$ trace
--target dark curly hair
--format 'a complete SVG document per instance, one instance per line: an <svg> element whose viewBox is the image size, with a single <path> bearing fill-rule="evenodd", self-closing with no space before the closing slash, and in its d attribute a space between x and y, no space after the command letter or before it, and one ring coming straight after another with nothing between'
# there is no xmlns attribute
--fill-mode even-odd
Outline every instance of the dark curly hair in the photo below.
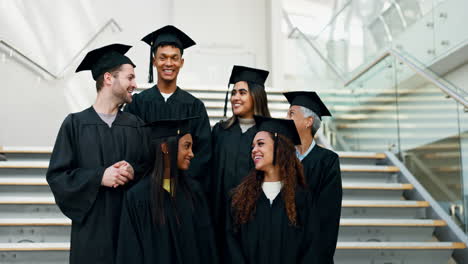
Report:
<svg viewBox="0 0 468 264"><path fill-rule="evenodd" d="M275 155L279 169L280 180L283 182L282 192L282 197L285 203L285 208L290 224L297 226L297 216L295 200L295 194L297 185L304 187L306 186L302 165L296 156L295 148L291 140L281 135L278 135L277 146ZM256 209L256 203L262 191L262 184L264 180L264 172L253 169L232 192L232 201L231 205L234 212L234 222L237 227L248 222L252 217ZM274 138L273 133L268 133L273 140Z"/></svg>

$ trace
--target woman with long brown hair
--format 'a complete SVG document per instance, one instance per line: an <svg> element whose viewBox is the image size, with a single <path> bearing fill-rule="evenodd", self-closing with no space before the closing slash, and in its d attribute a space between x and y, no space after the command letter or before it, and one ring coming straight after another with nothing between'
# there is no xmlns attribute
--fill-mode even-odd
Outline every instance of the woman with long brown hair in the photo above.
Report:
<svg viewBox="0 0 468 264"><path fill-rule="evenodd" d="M258 131L253 139L251 157L255 164L255 167L232 192L231 203L231 208L227 210L226 241L227 249L223 260L229 263L254 263L258 264L293 263L315 263L314 246L318 227L315 218L315 211L311 195L306 187L302 166L295 154L295 146L301 143L293 121L289 120L260 117L255 117Z"/></svg>
<svg viewBox="0 0 468 264"><path fill-rule="evenodd" d="M268 71L237 65L233 67L228 86L233 84L230 99L231 107L233 116L225 121L218 122L214 127L212 133L212 140L213 152L212 161L213 171L211 180L211 192L209 196L211 199L217 237L219 242L224 241L225 221L225 213L227 202L228 192L240 183L242 179L253 167L253 163L249 156L251 143L255 135L256 131L254 115L270 116L267 104L267 97L264 84L268 76ZM225 109L224 115L226 116L229 89L226 94Z"/></svg>

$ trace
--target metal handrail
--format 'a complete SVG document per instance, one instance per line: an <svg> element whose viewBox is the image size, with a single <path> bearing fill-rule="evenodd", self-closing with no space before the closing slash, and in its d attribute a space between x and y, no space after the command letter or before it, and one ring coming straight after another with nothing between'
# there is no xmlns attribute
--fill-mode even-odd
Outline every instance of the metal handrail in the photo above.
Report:
<svg viewBox="0 0 468 264"><path fill-rule="evenodd" d="M380 56L370 63L364 68L358 72L352 77L347 81L345 82L344 86L349 86L353 82L362 76L377 64L389 56L393 56L394 57L406 65L419 75L433 84L437 87L448 96L464 106L465 109L468 109L468 101L464 97L454 90L435 78L426 70L420 67L414 62L410 58L406 57L399 52L393 49L389 49Z"/></svg>
<svg viewBox="0 0 468 264"><path fill-rule="evenodd" d="M17 54L23 59L27 61L54 79L58 79L58 77L54 74L49 71L44 67L38 63L31 59L23 53L21 52L5 41L4 40L0 40L0 44L1 44L11 51L15 52Z"/></svg>
<svg viewBox="0 0 468 264"><path fill-rule="evenodd" d="M9 50L17 54L22 58L34 66L54 79L59 79L63 77L65 73L68 69L80 56L82 52L86 50L97 37L110 25L114 25L121 33L122 29L118 23L112 18L102 26L84 46L70 61L59 74L52 73L43 66L38 63L20 51L4 40L0 40L0 44L4 46Z"/></svg>

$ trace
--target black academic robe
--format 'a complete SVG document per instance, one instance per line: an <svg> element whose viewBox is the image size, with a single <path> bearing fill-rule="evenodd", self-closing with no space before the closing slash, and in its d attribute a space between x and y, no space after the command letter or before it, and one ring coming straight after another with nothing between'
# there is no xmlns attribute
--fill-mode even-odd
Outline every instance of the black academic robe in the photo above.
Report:
<svg viewBox="0 0 468 264"><path fill-rule="evenodd" d="M144 124L140 119L133 115L119 111L111 128L98 116L93 107L91 107L81 112L68 115L60 128L54 147L46 177L57 204L63 213L72 220L71 237L70 263L114 263L114 257L116 249L122 198L127 187L112 188L101 186L102 177L106 168L121 160L129 162L134 168L136 178L144 169L143 165L146 155L144 145L145 131L140 127Z"/></svg>
<svg viewBox="0 0 468 264"><path fill-rule="evenodd" d="M229 192L238 185L254 166L250 153L251 153L252 140L257 132L255 125L243 133L237 121L232 126L226 129L222 127L220 121L215 125L212 131L212 139L213 153L215 153L212 158L213 173L211 179L211 185L209 194L215 225L216 234L218 241L224 241L225 219L226 206Z"/></svg>
<svg viewBox="0 0 468 264"><path fill-rule="evenodd" d="M193 96L189 93L179 88L165 101L156 85L153 87L133 96L132 102L126 106L124 111L129 112L138 116L148 123L164 119L182 119L194 116L199 116L199 119L191 121L191 133L194 142L193 146L194 158L191 162L190 168L187 174L200 181L204 187L208 184L209 177L208 173L210 170L209 162L211 158L211 132L209 120L206 109L202 101Z"/></svg>
<svg viewBox="0 0 468 264"><path fill-rule="evenodd" d="M342 201L342 191L341 174L338 155L332 151L316 145L311 151L302 161L305 176L307 184L314 195L314 200L318 209L320 224L319 240L321 241L319 245L319 264L325 264L334 263L333 258L337 243Z"/></svg>
<svg viewBox="0 0 468 264"><path fill-rule="evenodd" d="M318 224L314 205L309 191L297 189L296 196L297 226L291 225L287 216L285 209L285 203L280 192L271 205L269 200L262 191L258 199L255 211L252 218L249 222L238 227L233 224L234 209L228 209L226 229L226 252L223 260L224 263L243 264L315 264L317 255L316 249Z"/></svg>
<svg viewBox="0 0 468 264"><path fill-rule="evenodd" d="M151 212L152 207L150 197L151 193L150 184L150 176L146 176L126 193L122 211L117 258L117 264L126 264L130 263L147 264L153 263L164 264L202 264L218 263L213 231L208 206L201 187L197 182L189 178L186 179L187 185L190 189L192 197L192 202L180 188L173 205L170 195L167 191L163 190L165 197L164 205L165 221L164 225L158 226L153 223ZM178 218L180 224L176 223Z"/></svg>

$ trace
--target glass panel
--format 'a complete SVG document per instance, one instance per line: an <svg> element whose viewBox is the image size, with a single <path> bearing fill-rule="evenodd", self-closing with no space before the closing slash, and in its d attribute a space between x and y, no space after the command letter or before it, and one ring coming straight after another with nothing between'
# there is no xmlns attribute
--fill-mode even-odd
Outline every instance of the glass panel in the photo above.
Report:
<svg viewBox="0 0 468 264"><path fill-rule="evenodd" d="M356 0L346 2L346 4L334 10L335 14L329 23L312 38L317 44L321 52L331 61L347 76L351 76L352 72L356 72L373 60L385 50L392 47L411 53L413 57L425 62L434 60L436 53L435 26L433 7L442 0L379 0L373 1ZM446 0L450 1L464 1L462 0Z"/></svg>
<svg viewBox="0 0 468 264"><path fill-rule="evenodd" d="M333 122L337 129L337 137L341 138L345 144L335 144L335 148L339 150L364 151L381 151L388 150L396 153L399 149L397 136L398 136L396 104L394 80L395 60L393 57L386 57L357 79L349 86L341 91L342 100L346 100L347 104L331 105L330 107L334 115Z"/></svg>
<svg viewBox="0 0 468 264"><path fill-rule="evenodd" d="M396 70L398 115L399 139L400 150L405 164L417 179L423 185L448 213L452 214L457 223L463 226L464 217L458 208L463 204L462 187L462 179L460 153L460 139L458 119L458 106L455 100L446 97L437 86L412 70L405 64L398 62Z"/></svg>
<svg viewBox="0 0 468 264"><path fill-rule="evenodd" d="M464 0L446 0L434 7L435 42L436 56L439 57L443 57L447 54L463 46L465 46L468 40L468 27L466 27L466 11L468 8L468 1Z"/></svg>
<svg viewBox="0 0 468 264"><path fill-rule="evenodd" d="M460 206L456 212L460 219L463 219L464 226L465 230L468 234L468 214L465 212L468 208L468 113L464 107L459 104L458 109L459 116L460 134L460 144L461 154L460 161L462 165L461 168L461 190L462 200L459 204Z"/></svg>

